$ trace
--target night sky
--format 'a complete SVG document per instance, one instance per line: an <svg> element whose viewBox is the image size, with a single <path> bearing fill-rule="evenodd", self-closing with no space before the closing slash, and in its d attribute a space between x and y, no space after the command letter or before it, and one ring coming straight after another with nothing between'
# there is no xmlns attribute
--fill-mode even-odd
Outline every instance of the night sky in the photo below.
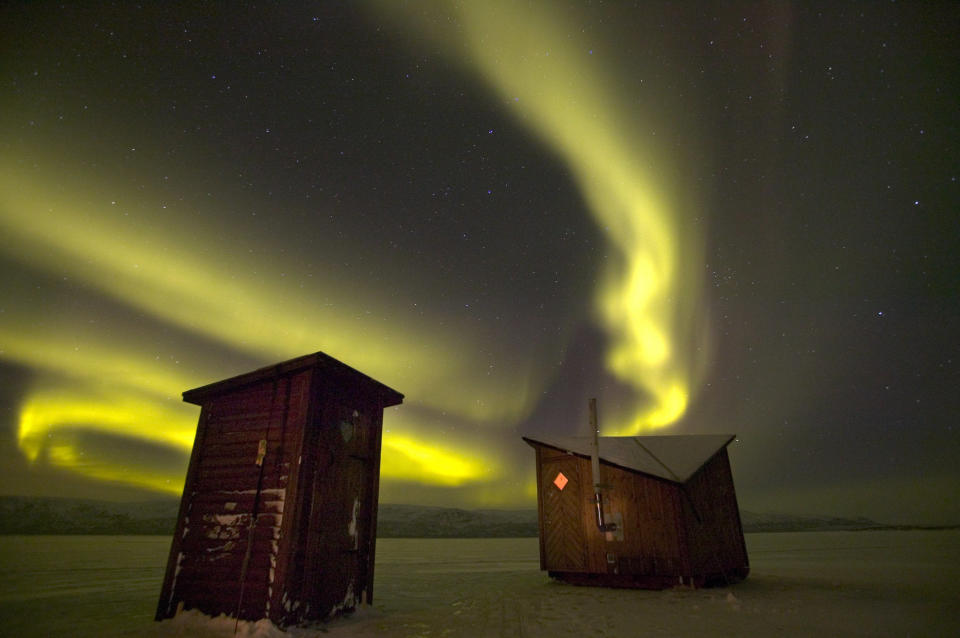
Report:
<svg viewBox="0 0 960 638"><path fill-rule="evenodd" d="M0 493L137 500L180 494L199 409L180 400L182 391L309 352L323 351L407 395L403 405L386 411L380 502L472 507L531 507L535 504L534 455L520 435L587 434L587 399L598 397L603 434L737 433L730 455L741 507L757 511L864 516L892 523L960 523L960 338L960 95L960 3L780 3L396 2L361 3L5 3L0 10L0 368Z"/></svg>

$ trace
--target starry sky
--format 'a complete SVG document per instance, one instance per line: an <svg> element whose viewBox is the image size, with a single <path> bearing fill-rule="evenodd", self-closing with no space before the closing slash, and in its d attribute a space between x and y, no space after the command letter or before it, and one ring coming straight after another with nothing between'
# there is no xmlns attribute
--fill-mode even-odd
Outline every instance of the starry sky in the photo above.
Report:
<svg viewBox="0 0 960 638"><path fill-rule="evenodd" d="M180 400L182 391L309 352L324 351L405 394L405 403L385 413L381 501L468 507L532 507L535 501L533 452L519 437L587 434L587 399L597 396L604 435L736 432L731 457L740 506L755 511L861 516L892 523L960 523L959 340L960 328L960 117L960 5L927 3L445 2L356 3L5 3L0 10L0 386L0 493L135 500L180 494L199 409Z"/></svg>

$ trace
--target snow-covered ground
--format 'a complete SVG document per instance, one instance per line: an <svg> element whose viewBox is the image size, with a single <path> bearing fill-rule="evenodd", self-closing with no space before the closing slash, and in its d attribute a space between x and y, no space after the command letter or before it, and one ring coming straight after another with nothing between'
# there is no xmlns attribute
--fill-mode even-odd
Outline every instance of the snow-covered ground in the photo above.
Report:
<svg viewBox="0 0 960 638"><path fill-rule="evenodd" d="M730 588L698 590L679 589L657 592L576 587L553 582L538 568L537 539L378 539L375 605L321 627L282 632L268 623L241 623L238 635L250 637L387 636L784 636L955 636L960 626L960 531L870 531L747 534L752 573L746 581ZM152 621L170 540L159 537L5 537L0 540L0 558L5 576L0 580L0 636L32 636L111 637L234 636L234 620L212 619L191 612L160 624Z"/></svg>

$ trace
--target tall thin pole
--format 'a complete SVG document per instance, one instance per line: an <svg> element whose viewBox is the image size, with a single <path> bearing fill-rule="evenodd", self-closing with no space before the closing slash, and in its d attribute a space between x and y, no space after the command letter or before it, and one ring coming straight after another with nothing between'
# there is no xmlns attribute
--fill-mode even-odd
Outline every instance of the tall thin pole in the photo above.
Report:
<svg viewBox="0 0 960 638"><path fill-rule="evenodd" d="M589 412L591 435L591 467L594 492L599 493L600 483L599 460L599 445L598 440L599 430L598 426L597 403L596 398L589 398Z"/></svg>

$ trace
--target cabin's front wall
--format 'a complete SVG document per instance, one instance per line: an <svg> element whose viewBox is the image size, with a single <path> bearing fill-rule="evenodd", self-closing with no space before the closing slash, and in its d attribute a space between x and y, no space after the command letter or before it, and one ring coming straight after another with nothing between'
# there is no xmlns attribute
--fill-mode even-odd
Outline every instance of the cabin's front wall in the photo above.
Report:
<svg viewBox="0 0 960 638"><path fill-rule="evenodd" d="M677 484L643 475L601 462L600 470L606 522L618 522L620 533L602 532L597 528L590 459L538 445L538 504L540 512L541 567L554 575L576 581L648 587L662 587L680 583L679 577L689 574L689 563L682 537L682 495ZM569 481L561 491L554 482L561 471ZM589 575L602 577L590 581Z"/></svg>
<svg viewBox="0 0 960 638"><path fill-rule="evenodd" d="M288 488L296 471L309 401L310 370L265 381L205 400L181 504L181 511L171 549L171 557L156 617L171 617L179 607L198 609L210 615L226 614L248 619L275 618L287 567L284 533L290 526L286 516ZM255 508L256 524L250 528Z"/></svg>

